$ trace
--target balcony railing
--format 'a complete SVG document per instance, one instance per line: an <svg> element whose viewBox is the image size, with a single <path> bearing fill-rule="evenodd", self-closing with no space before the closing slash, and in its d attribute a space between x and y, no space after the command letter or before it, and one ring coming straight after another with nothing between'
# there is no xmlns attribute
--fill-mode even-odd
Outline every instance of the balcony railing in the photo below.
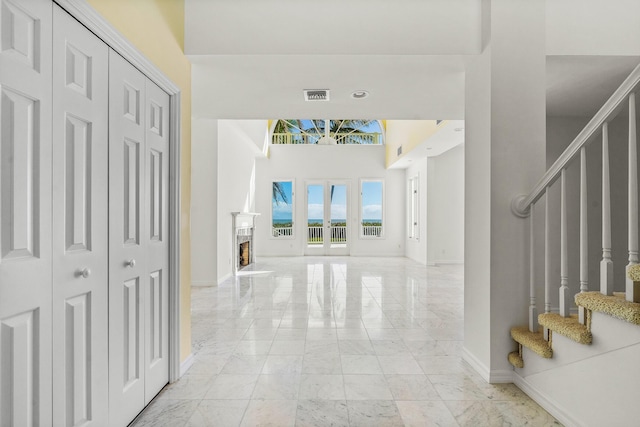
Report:
<svg viewBox="0 0 640 427"><path fill-rule="evenodd" d="M293 234L293 229L292 225L287 227L272 227L272 236L275 237L291 237Z"/></svg>
<svg viewBox="0 0 640 427"><path fill-rule="evenodd" d="M307 239L309 245L322 245L324 242L324 232L323 234L324 226L308 226Z"/></svg>
<svg viewBox="0 0 640 427"><path fill-rule="evenodd" d="M344 133L331 134L338 144L345 145L380 145L382 140L380 133ZM272 144L317 144L319 139L321 139L324 135L317 134L295 133L274 133L272 139Z"/></svg>
<svg viewBox="0 0 640 427"><path fill-rule="evenodd" d="M367 237L380 237L382 232L382 226L380 225L374 225L376 226L368 225L362 225L362 236Z"/></svg>
<svg viewBox="0 0 640 427"><path fill-rule="evenodd" d="M331 243L346 243L347 241L347 227L345 226L331 226L330 231L331 229Z"/></svg>

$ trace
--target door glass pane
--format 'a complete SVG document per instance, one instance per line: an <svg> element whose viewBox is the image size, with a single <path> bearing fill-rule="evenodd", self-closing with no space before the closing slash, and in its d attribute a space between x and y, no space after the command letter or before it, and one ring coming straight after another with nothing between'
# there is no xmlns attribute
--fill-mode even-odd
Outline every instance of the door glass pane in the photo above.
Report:
<svg viewBox="0 0 640 427"><path fill-rule="evenodd" d="M293 237L293 185L292 181L276 181L272 183L272 237Z"/></svg>
<svg viewBox="0 0 640 427"><path fill-rule="evenodd" d="M324 242L323 236L324 224L324 185L308 185L307 190L308 194L307 199L307 241L309 246L322 246Z"/></svg>
<svg viewBox="0 0 640 427"><path fill-rule="evenodd" d="M337 245L345 245L347 240L347 192L346 185L342 184L343 185L330 185L330 214L331 236L331 242L332 246Z"/></svg>
<svg viewBox="0 0 640 427"><path fill-rule="evenodd" d="M383 185L382 181L362 181L361 196L361 235L364 237L381 237L383 228L382 206L383 194Z"/></svg>

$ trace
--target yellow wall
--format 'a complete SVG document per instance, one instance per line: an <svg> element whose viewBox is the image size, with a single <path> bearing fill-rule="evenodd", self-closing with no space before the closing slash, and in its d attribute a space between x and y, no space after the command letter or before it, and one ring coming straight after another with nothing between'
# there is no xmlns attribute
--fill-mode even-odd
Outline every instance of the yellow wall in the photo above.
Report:
<svg viewBox="0 0 640 427"><path fill-rule="evenodd" d="M181 276L180 280L181 308L181 361L191 354L191 325L190 304L191 280L190 247L191 161L191 64L183 53L184 45L184 0L86 0L105 18L181 89L181 197L181 238L180 247L181 255L180 266Z"/></svg>

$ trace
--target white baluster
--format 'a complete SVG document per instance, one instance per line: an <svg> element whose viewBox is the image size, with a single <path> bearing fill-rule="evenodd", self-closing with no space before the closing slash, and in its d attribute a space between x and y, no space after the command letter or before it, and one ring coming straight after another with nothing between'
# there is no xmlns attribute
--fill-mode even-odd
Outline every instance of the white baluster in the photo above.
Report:
<svg viewBox="0 0 640 427"><path fill-rule="evenodd" d="M602 259L600 263L600 292L604 295L613 295L613 263L611 255L611 213L610 190L609 155L608 130L608 123L604 122L602 130L602 225Z"/></svg>
<svg viewBox="0 0 640 427"><path fill-rule="evenodd" d="M535 276L534 231L534 207L533 203L530 207L530 236L529 254L530 256L529 263L530 295L529 318L529 330L532 332L538 332L538 316L536 304L535 289Z"/></svg>
<svg viewBox="0 0 640 427"><path fill-rule="evenodd" d="M550 225L550 205L549 188L547 187L545 191L545 281L545 313L551 312L551 290L550 247L551 234ZM549 330L545 326L544 331L544 339L548 341L549 337Z"/></svg>
<svg viewBox="0 0 640 427"><path fill-rule="evenodd" d="M581 157L580 180L580 279L580 293L588 291L588 227L587 214L588 206L587 183L587 167L586 148L582 146L580 155ZM585 325L586 319L586 313L584 308L579 307L579 322Z"/></svg>
<svg viewBox="0 0 640 427"><path fill-rule="evenodd" d="M561 256L561 275L559 294L559 303L560 315L564 317L569 317L570 313L569 309L570 305L570 300L568 284L567 259L568 254L567 245L567 214L566 191L566 169L563 169L561 175Z"/></svg>
<svg viewBox="0 0 640 427"><path fill-rule="evenodd" d="M629 171L628 175L629 179L628 186L628 262L625 273L629 273L628 272L629 268L639 262L638 255L638 195L637 144L636 121L636 114L635 95L633 92L629 97ZM626 297L627 301L640 302L640 289L635 288L633 280L629 279L625 274L626 282Z"/></svg>

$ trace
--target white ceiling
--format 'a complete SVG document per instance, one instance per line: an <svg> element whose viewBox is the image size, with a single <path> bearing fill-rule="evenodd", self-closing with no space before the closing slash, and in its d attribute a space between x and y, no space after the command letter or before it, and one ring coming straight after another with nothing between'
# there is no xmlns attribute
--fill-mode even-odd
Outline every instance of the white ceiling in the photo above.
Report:
<svg viewBox="0 0 640 427"><path fill-rule="evenodd" d="M185 0L185 53L190 54L219 55L255 55L278 54L313 55L337 54L346 55L412 55L475 54L480 52L481 0L281 0Z"/></svg>
<svg viewBox="0 0 640 427"><path fill-rule="evenodd" d="M192 112L195 117L238 119L283 118L408 119L462 119L464 114L464 62L458 56L320 55L225 55L221 56L192 56ZM330 102L304 102L303 89L331 89ZM359 100L351 99L350 94L356 90L366 90L371 94L368 98Z"/></svg>
<svg viewBox="0 0 640 427"><path fill-rule="evenodd" d="M321 2L310 0L185 0L185 50L192 63L192 113L195 118L238 119L293 118L400 119L404 120L433 119L464 120L464 82L465 62L480 51L481 29L481 0L325 0ZM592 116L640 61L637 56L547 56L547 114L553 116ZM331 102L304 102L302 89L331 89ZM362 100L351 99L350 94L356 90L367 90L371 96Z"/></svg>
<svg viewBox="0 0 640 427"><path fill-rule="evenodd" d="M462 119L464 112L464 55L480 53L481 42L481 0L322 0L185 0L185 51L192 62L192 110L195 117L250 119L292 117L315 118L430 119ZM302 89L331 89L331 102L304 103ZM369 98L357 101L349 97L354 90L368 90Z"/></svg>

